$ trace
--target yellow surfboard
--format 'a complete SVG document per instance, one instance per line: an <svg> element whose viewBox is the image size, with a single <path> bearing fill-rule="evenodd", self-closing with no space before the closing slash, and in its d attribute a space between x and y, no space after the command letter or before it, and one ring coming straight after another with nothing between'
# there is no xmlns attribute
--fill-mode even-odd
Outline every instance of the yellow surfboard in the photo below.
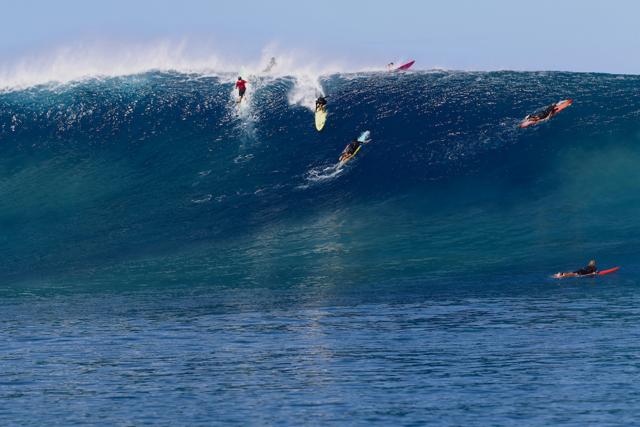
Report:
<svg viewBox="0 0 640 427"><path fill-rule="evenodd" d="M324 127L326 122L327 114L326 107L323 107L318 109L315 113L315 124L317 131L321 131Z"/></svg>

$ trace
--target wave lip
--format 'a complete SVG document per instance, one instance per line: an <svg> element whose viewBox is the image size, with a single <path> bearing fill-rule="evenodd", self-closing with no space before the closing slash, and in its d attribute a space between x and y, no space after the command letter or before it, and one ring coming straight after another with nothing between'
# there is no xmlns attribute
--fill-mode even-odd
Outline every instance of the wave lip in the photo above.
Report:
<svg viewBox="0 0 640 427"><path fill-rule="evenodd" d="M296 76L308 84L315 85L315 89L322 90L314 83L318 76L350 71L348 68L333 61L324 61L311 59L299 53L280 50L273 46L267 46L258 60L248 61L226 59L209 46L193 47L191 43L184 41L178 42L165 41L147 44L120 46L116 45L98 44L85 46L81 45L57 48L49 52L21 57L0 67L0 91L19 90L45 84L63 84L97 78L129 76L151 72L175 72L208 76L219 76L230 80L239 73L244 75L277 77Z"/></svg>

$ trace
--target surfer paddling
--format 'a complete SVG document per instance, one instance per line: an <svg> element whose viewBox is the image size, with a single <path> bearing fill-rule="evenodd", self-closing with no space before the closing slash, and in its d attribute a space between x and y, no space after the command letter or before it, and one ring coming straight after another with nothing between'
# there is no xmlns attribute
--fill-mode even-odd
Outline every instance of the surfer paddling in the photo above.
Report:
<svg viewBox="0 0 640 427"><path fill-rule="evenodd" d="M594 275L597 273L596 260L591 260L586 267L577 270L572 272L560 272L553 276L557 278L573 277L586 276Z"/></svg>
<svg viewBox="0 0 640 427"><path fill-rule="evenodd" d="M247 81L243 80L241 76L239 76L237 82L236 80L235 88L239 90L238 91L239 98L237 102L240 103L243 99L244 95L246 91L246 87Z"/></svg>
<svg viewBox="0 0 640 427"><path fill-rule="evenodd" d="M342 152L339 158L340 163L341 162L345 162L355 155L355 154L359 149L363 143L363 142L360 141L356 139L355 138L352 142L348 144Z"/></svg>
<svg viewBox="0 0 640 427"><path fill-rule="evenodd" d="M353 139L345 148L342 152L338 160L343 164L350 160L360 149L362 145L370 142L369 135L370 135L369 131L365 131L358 139Z"/></svg>
<svg viewBox="0 0 640 427"><path fill-rule="evenodd" d="M562 101L550 105L546 107L541 111L537 113L526 116L524 120L520 123L519 127L524 128L548 120L554 116L559 112L571 105L573 101L570 99Z"/></svg>
<svg viewBox="0 0 640 427"><path fill-rule="evenodd" d="M527 116L527 118L534 121L538 121L547 119L552 117L556 112L556 105L555 103L553 104L548 106L540 112L538 113Z"/></svg>

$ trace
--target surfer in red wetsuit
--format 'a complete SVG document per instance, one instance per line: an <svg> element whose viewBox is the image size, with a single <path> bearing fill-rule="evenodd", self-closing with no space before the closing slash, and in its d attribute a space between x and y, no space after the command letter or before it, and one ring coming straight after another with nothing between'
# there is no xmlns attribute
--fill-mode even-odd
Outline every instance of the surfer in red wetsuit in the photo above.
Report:
<svg viewBox="0 0 640 427"><path fill-rule="evenodd" d="M247 81L243 80L241 76L239 76L237 82L236 80L235 88L237 88L239 97L238 103L240 103L241 102L246 91L246 87Z"/></svg>

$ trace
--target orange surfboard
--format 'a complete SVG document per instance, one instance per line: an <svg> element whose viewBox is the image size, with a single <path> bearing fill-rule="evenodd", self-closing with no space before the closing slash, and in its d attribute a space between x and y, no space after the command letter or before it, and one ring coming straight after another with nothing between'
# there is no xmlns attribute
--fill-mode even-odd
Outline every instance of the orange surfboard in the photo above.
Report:
<svg viewBox="0 0 640 427"><path fill-rule="evenodd" d="M543 119L530 118L532 116L527 116L519 125L520 128L524 128L543 122L548 120L554 116L559 112L571 105L574 102L571 98L566 100L560 101L555 104L555 108L554 112L547 117Z"/></svg>

